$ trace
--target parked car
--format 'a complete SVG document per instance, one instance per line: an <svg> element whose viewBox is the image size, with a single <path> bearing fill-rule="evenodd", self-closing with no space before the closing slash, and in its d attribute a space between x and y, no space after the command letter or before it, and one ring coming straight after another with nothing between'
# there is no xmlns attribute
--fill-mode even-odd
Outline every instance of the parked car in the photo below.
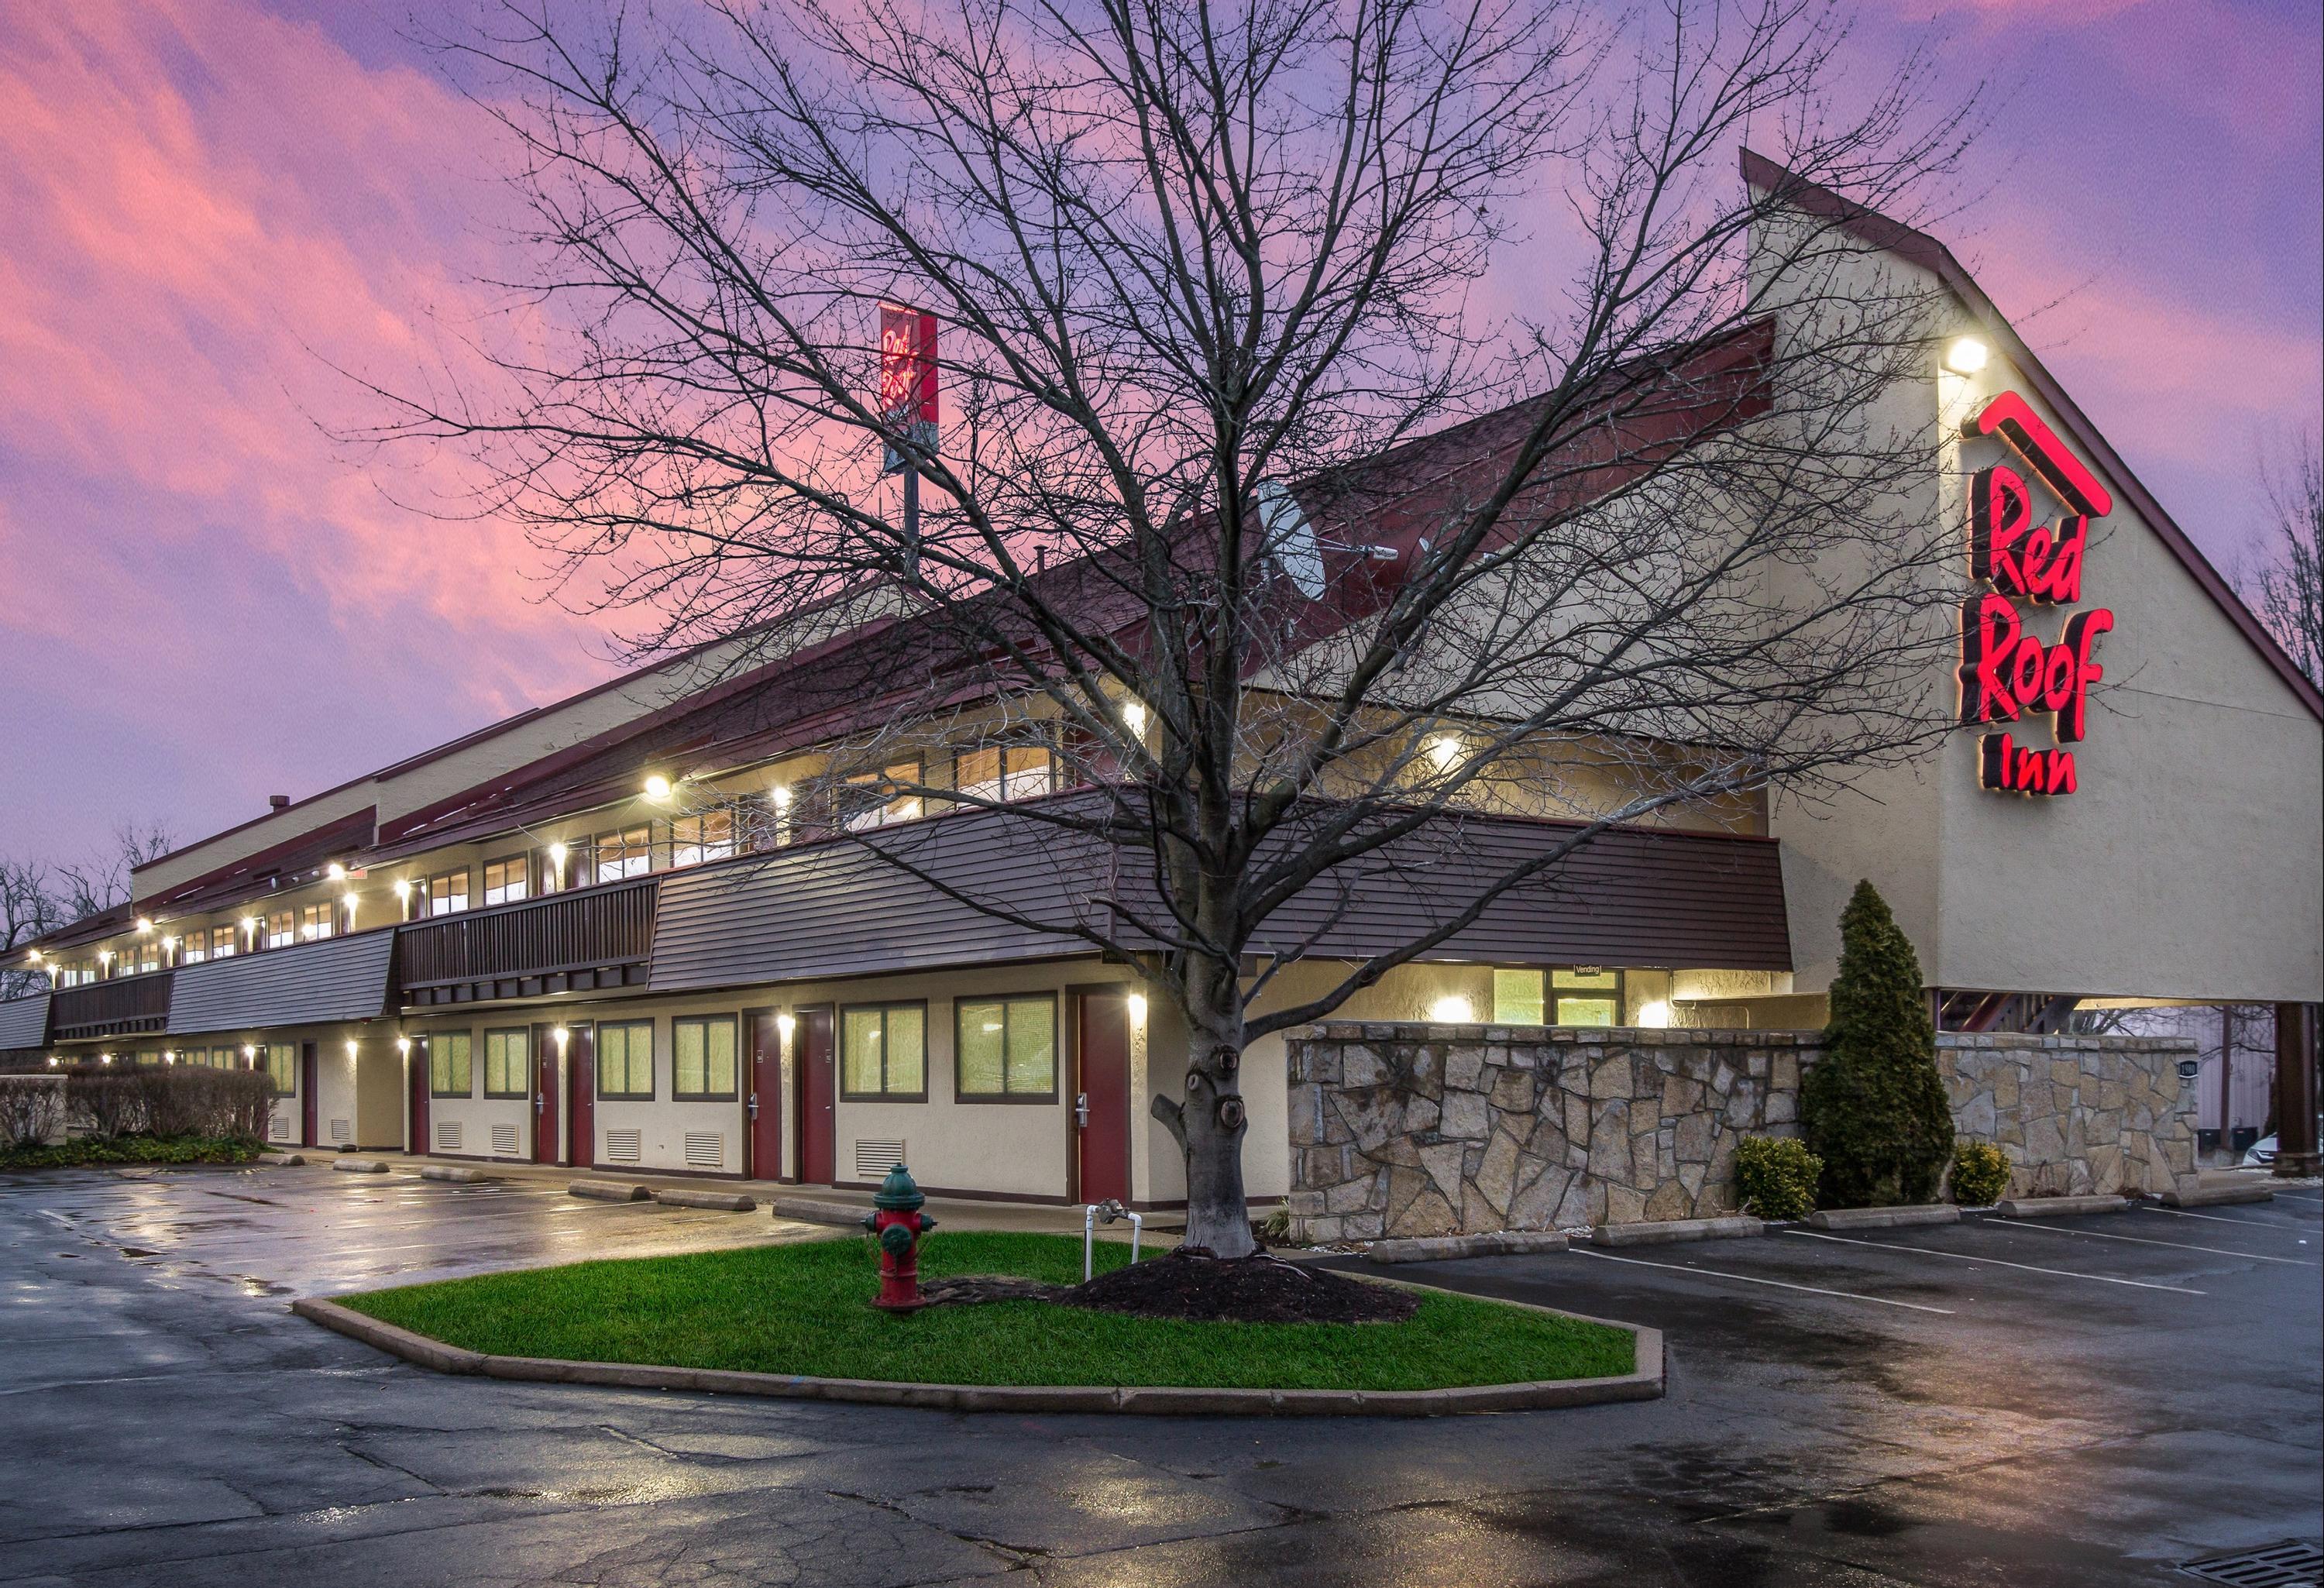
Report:
<svg viewBox="0 0 2324 1588"><path fill-rule="evenodd" d="M2254 1143L2241 1160L2241 1168L2268 1168L2273 1167L2278 1151L2278 1136L2272 1133Z"/></svg>

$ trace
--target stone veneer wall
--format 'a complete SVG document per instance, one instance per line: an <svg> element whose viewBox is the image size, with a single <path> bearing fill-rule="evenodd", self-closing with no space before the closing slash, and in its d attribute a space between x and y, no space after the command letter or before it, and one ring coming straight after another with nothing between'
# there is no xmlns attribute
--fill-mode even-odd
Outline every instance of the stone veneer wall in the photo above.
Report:
<svg viewBox="0 0 2324 1588"><path fill-rule="evenodd" d="M1286 1032L1292 1185L1288 1204L1295 1240L1328 1242L1709 1216L1736 1211L1734 1156L1740 1136L1796 1134L1800 1076L1820 1056L1821 1033L1629 1029L1586 1030L1337 1022ZM2174 1067L2196 1045L2180 1039L1944 1034L1938 1051L1959 1134L2000 1144L2015 1164L2015 1194L2164 1189L2193 1175L2193 1094Z"/></svg>

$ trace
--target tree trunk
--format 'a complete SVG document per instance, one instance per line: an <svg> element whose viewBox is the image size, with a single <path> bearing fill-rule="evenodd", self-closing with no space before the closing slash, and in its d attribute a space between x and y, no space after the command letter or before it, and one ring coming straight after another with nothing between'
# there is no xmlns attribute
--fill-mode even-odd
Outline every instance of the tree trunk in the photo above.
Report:
<svg viewBox="0 0 2324 1588"><path fill-rule="evenodd" d="M1242 1026L1237 966L1204 964L1189 974L1184 1009L1187 1043L1184 1100L1177 1110L1176 1131L1183 1150L1187 1192L1186 1245L1204 1248L1224 1259L1248 1255L1255 1250L1243 1181L1242 1146L1249 1122L1240 1085Z"/></svg>

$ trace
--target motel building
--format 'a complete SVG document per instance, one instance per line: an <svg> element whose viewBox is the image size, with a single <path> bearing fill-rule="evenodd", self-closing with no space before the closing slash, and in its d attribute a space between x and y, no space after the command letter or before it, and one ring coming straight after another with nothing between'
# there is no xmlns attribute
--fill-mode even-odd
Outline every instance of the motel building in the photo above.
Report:
<svg viewBox="0 0 2324 1588"><path fill-rule="evenodd" d="M1941 291L1956 319L1908 402L1952 440L1922 490L1928 512L1958 522L1974 583L1957 660L1929 679L1964 722L1914 765L1867 772L1855 794L1808 808L1765 797L1613 831L1568 864L1553 900L1511 897L1462 935L1350 1002L1331 1027L1261 1039L1245 1057L1248 1185L1255 1203L1286 1197L1321 1236L1700 1213L1731 1205L1732 1137L1788 1125L1838 959L1840 911L1860 877L1878 886L1920 953L1961 1131L2006 1140L2025 1189L2163 1189L2195 1168L2192 1045L2120 1034L2142 1010L2264 1005L2274 1012L2287 1151L2313 1107L2315 1008L2324 997L2324 701L1940 242L1860 212L1847 225L1881 267ZM260 1067L275 1081L277 1142L439 1159L869 1187L901 1158L931 1192L1023 1201L1183 1204L1181 1162L1148 1103L1177 1091L1183 1052L1135 965L1101 956L1067 931L1088 885L1052 833L934 800L806 806L798 791L848 776L833 699L859 638L847 632L741 669L715 649L669 660L293 801L139 867L132 902L48 935L7 962L48 973L50 991L0 1004L0 1055L17 1066L173 1064ZM1516 1064L1592 1078L1623 1055L1635 1153L1604 1142L1606 1087L1584 1084L1555 1193L1527 1197L1480 1153L1428 1156L1460 1136L1452 1119L1342 1130L1323 1120L1364 1085L1356 1044L1450 1053L1445 1091ZM936 734L910 776L1014 800L1072 798L1039 742L949 749ZM1305 992L1420 897L1381 888L1326 928L1279 995ZM992 919L864 851L862 830L913 844L916 866L997 896L1048 932ZM1435 1195L1343 1188L1333 1177L1370 1153L1391 1188L1425 1159ZM1546 824L1498 814L1471 823L1479 844L1518 855ZM1660 1073L1659 1126L1636 1124Z"/></svg>

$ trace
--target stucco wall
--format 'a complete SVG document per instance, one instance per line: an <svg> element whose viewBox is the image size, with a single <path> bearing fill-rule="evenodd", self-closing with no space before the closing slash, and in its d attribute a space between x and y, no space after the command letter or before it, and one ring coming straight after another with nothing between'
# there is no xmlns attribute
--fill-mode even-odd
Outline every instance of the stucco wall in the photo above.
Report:
<svg viewBox="0 0 2324 1588"><path fill-rule="evenodd" d="M1796 1134L1800 1076L1816 1060L1821 1034L1695 1030L1522 1031L1502 1028L1339 1023L1300 1029L1288 1042L1293 1236L1312 1242L1708 1216L1735 1211L1734 1156L1741 1136ZM2014 1163L2012 1190L2018 1194L2165 1189L2193 1175L2193 1096L2174 1068L2193 1044L2161 1039L1944 1036L1938 1052L1960 1135L1999 1143Z"/></svg>

